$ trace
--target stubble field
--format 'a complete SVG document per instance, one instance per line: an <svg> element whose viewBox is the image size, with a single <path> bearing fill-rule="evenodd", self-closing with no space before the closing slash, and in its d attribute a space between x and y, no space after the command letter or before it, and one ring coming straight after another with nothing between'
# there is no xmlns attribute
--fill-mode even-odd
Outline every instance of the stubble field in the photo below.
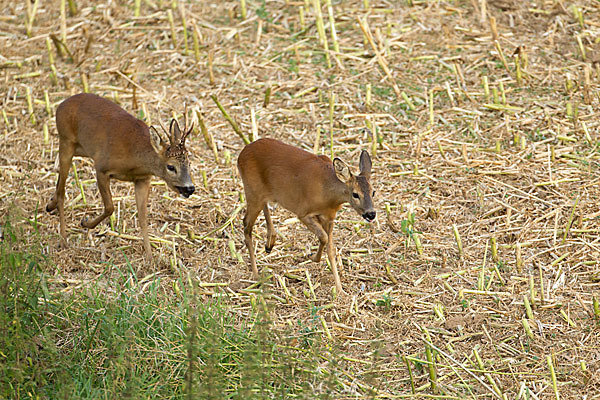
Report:
<svg viewBox="0 0 600 400"><path fill-rule="evenodd" d="M593 1L335 1L315 7L318 1L149 1L74 1L75 11L59 2L0 2L0 214L3 226L1 292L5 314L0 361L4 366L0 394L17 399L44 392L48 398L180 397L197 398L524 398L600 398L599 289L600 276L599 159L600 3ZM183 200L156 179L150 197L149 218L155 265L144 262L132 184L113 181L114 218L89 231L80 227L79 220L102 210L91 160L76 158L67 185L68 249L59 248L58 217L44 212L56 184L58 140L53 112L63 99L85 90L111 99L149 124L168 123L171 117L195 122L196 130L188 141L196 194ZM251 280L243 238L244 198L235 159L245 144L217 106L215 98L247 138L272 137L316 153L340 157L357 171L360 151L367 148L372 157L377 220L369 225L348 206L339 211L333 232L346 296L336 296L325 256L318 265L307 258L319 242L293 215L277 206L272 213L279 237L271 254L264 252L266 230L262 214L255 228L260 285ZM21 306L21 294L19 279L30 279L36 290ZM74 377L65 361L89 367L89 375ZM33 309L45 324L18 319ZM117 319L142 321L134 327L112 326ZM163 332L173 322L173 337ZM232 332L245 339L233 344Z"/></svg>

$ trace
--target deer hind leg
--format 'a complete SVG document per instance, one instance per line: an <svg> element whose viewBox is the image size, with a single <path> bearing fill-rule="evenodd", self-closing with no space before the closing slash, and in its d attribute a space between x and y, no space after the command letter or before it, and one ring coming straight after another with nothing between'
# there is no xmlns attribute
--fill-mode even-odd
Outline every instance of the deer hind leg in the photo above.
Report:
<svg viewBox="0 0 600 400"><path fill-rule="evenodd" d="M267 204L264 205L263 211L265 218L267 226L267 240L265 246L265 252L270 253L275 243L276 238L276 234L271 218L270 212Z"/></svg>
<svg viewBox="0 0 600 400"><path fill-rule="evenodd" d="M260 212L263 207L263 204L252 202L247 200L247 208L246 214L244 218L244 228L245 244L248 249L250 257L250 262L253 274L254 279L258 279L258 270L256 265L255 252L252 235L252 230L255 222ZM247 199L250 197L246 196Z"/></svg>
<svg viewBox="0 0 600 400"><path fill-rule="evenodd" d="M91 229L95 227L106 218L112 214L114 210L114 206L112 201L112 197L109 186L110 180L107 174L104 173L97 170L96 172L97 176L97 183L104 205L104 210L102 214L95 218L91 220L87 218L82 219L81 225L86 228Z"/></svg>
<svg viewBox="0 0 600 400"><path fill-rule="evenodd" d="M55 192L46 207L46 211L51 213L58 207L59 221L59 230L65 244L66 242L66 226L64 212L65 185L67 180L69 171L75 151L75 146L70 143L65 143L64 141L59 144L59 175Z"/></svg>
<svg viewBox="0 0 600 400"><path fill-rule="evenodd" d="M142 180L135 181L135 194L138 217L138 221L142 234L145 253L148 260L152 257L148 234L148 228L147 209L148 197L150 190L150 179L144 179Z"/></svg>
<svg viewBox="0 0 600 400"><path fill-rule="evenodd" d="M328 236L319 219L319 217L315 216L307 216L300 219L303 224L306 225L309 230L316 235L319 241L319 247L316 254L310 258L315 262L320 262L322 255L323 249L327 244L328 240Z"/></svg>

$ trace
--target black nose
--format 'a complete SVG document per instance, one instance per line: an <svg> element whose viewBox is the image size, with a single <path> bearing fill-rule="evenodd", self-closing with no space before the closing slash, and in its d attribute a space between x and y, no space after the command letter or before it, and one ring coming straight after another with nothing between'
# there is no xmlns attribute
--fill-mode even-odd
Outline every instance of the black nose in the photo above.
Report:
<svg viewBox="0 0 600 400"><path fill-rule="evenodd" d="M195 187L193 186L186 186L184 187L177 187L177 188L181 195L182 195L187 198L191 196L194 192L195 191Z"/></svg>
<svg viewBox="0 0 600 400"><path fill-rule="evenodd" d="M362 215L364 219L365 219L370 222L374 220L376 216L376 212L374 211L369 211L371 212L367 212Z"/></svg>

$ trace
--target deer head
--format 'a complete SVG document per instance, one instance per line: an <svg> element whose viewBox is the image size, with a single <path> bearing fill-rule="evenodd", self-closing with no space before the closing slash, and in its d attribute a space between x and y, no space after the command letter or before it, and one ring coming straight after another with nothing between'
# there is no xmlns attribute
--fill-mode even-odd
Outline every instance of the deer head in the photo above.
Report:
<svg viewBox="0 0 600 400"><path fill-rule="evenodd" d="M359 175L353 175L345 162L338 158L334 158L333 162L335 173L338 179L346 185L348 196L348 202L354 210L366 220L370 222L375 219L376 215L374 209L372 197L374 193L370 183L370 179L372 163L369 155L367 151L363 150L360 157L359 166L360 170Z"/></svg>
<svg viewBox="0 0 600 400"><path fill-rule="evenodd" d="M173 118L170 124L168 139L169 143L165 142L156 129L152 127L150 131L151 137L151 142L154 149L159 155L161 160L160 171L157 171L157 175L161 177L167 184L172 189L187 198L196 190L189 173L189 163L188 152L185 146L186 139L193 129L193 123L190 129L182 134L178 122Z"/></svg>

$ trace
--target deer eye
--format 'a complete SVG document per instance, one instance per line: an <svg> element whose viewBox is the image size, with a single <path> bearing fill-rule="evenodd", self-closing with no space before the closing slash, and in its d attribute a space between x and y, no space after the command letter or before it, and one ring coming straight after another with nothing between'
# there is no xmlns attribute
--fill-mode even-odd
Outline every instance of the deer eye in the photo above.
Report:
<svg viewBox="0 0 600 400"><path fill-rule="evenodd" d="M172 165L167 165L167 170L172 171L170 172L175 172L176 170L176 168Z"/></svg>
<svg viewBox="0 0 600 400"><path fill-rule="evenodd" d="M360 197L359 194L354 192L353 194L352 192L352 196L357 199Z"/></svg>

